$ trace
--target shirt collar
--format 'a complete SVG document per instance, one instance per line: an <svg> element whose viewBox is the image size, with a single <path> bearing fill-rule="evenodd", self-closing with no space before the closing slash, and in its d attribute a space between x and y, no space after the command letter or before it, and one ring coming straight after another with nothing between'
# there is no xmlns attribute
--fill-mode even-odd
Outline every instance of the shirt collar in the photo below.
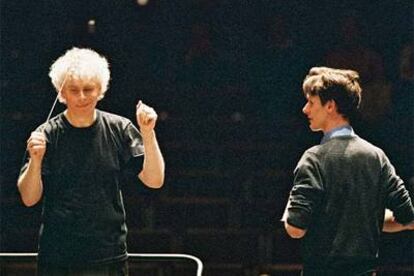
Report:
<svg viewBox="0 0 414 276"><path fill-rule="evenodd" d="M355 134L353 128L349 125L345 125L333 129L325 133L321 141L321 145L325 143L329 140L334 137L343 136L354 136Z"/></svg>

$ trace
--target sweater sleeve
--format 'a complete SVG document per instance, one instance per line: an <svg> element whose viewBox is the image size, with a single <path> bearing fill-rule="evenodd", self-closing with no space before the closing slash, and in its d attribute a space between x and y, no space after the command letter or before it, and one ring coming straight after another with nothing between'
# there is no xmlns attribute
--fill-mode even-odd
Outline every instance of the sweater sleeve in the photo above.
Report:
<svg viewBox="0 0 414 276"><path fill-rule="evenodd" d="M294 184L289 197L290 204L286 211L286 220L288 224L303 229L307 229L310 224L315 213L317 213L324 193L323 184L323 180L317 156L308 152L305 152L298 164L294 172Z"/></svg>
<svg viewBox="0 0 414 276"><path fill-rule="evenodd" d="M386 186L386 208L392 210L397 221L398 222L405 225L414 222L414 209L413 205L412 200L409 193L400 177L396 174L395 169L388 159L384 154L383 158L383 162L381 174L382 179Z"/></svg>

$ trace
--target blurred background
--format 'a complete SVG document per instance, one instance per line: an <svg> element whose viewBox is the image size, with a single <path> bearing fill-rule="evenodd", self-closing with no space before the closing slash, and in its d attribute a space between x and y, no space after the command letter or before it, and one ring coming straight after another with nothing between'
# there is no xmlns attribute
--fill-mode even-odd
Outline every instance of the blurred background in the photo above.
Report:
<svg viewBox="0 0 414 276"><path fill-rule="evenodd" d="M110 89L98 107L134 120L135 105L140 98L159 113L157 136L166 160L166 182L163 189L152 191L133 183L125 185L124 194L129 230L129 253L185 253L197 255L205 264L205 275L299 275L301 261L298 242L287 237L280 221L292 183L292 172L303 151L320 141L321 133L311 133L301 110L305 102L301 89L302 80L313 65L353 69L360 73L363 89L362 113L353 125L359 135L384 149L408 187L412 189L414 178L414 86L413 0L356 1L255 0L185 0L177 1L155 0L77 0L69 1L57 0L21 1L1 0L0 135L1 180L0 193L0 252L36 252L41 205L26 209L21 202L15 185L29 133L45 120L56 96L48 77L49 67L55 59L74 46L92 48L108 58L111 65ZM403 232L392 235L384 234L380 252L380 275L413 275L414 245L413 233ZM185 263L143 263L134 261L130 264L131 272L141 275L194 275L194 265ZM34 270L34 262L0 262L0 273L12 275L30 275ZM58 105L54 114L63 111L64 106Z"/></svg>

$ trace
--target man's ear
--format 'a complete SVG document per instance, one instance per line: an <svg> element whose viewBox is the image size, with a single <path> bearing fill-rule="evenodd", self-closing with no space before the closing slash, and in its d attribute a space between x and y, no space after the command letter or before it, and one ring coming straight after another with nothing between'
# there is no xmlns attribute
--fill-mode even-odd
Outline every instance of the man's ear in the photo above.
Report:
<svg viewBox="0 0 414 276"><path fill-rule="evenodd" d="M337 107L336 102L332 99L328 101L327 100L327 104L326 102L328 112L333 113L331 112L337 111Z"/></svg>
<svg viewBox="0 0 414 276"><path fill-rule="evenodd" d="M63 90L59 92L58 97L59 97L59 101L64 104L66 104L66 99L64 94L65 94Z"/></svg>
<svg viewBox="0 0 414 276"><path fill-rule="evenodd" d="M58 98L59 96L62 100L66 101L65 95L64 94L62 90L60 93L59 91Z"/></svg>

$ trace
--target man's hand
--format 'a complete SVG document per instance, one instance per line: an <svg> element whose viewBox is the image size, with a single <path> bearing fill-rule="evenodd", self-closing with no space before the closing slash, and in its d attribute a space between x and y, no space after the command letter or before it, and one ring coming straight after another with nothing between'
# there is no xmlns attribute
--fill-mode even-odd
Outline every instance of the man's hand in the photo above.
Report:
<svg viewBox="0 0 414 276"><path fill-rule="evenodd" d="M140 128L141 133L144 135L147 133L151 132L155 127L158 115L157 114L154 109L146 105L140 101L139 101L136 107L136 116L137 122Z"/></svg>
<svg viewBox="0 0 414 276"><path fill-rule="evenodd" d="M30 157L33 162L38 162L38 163L42 161L45 153L46 151L46 138L44 134L45 133L34 131L36 132L32 132L28 140L27 141L27 150L29 153Z"/></svg>

